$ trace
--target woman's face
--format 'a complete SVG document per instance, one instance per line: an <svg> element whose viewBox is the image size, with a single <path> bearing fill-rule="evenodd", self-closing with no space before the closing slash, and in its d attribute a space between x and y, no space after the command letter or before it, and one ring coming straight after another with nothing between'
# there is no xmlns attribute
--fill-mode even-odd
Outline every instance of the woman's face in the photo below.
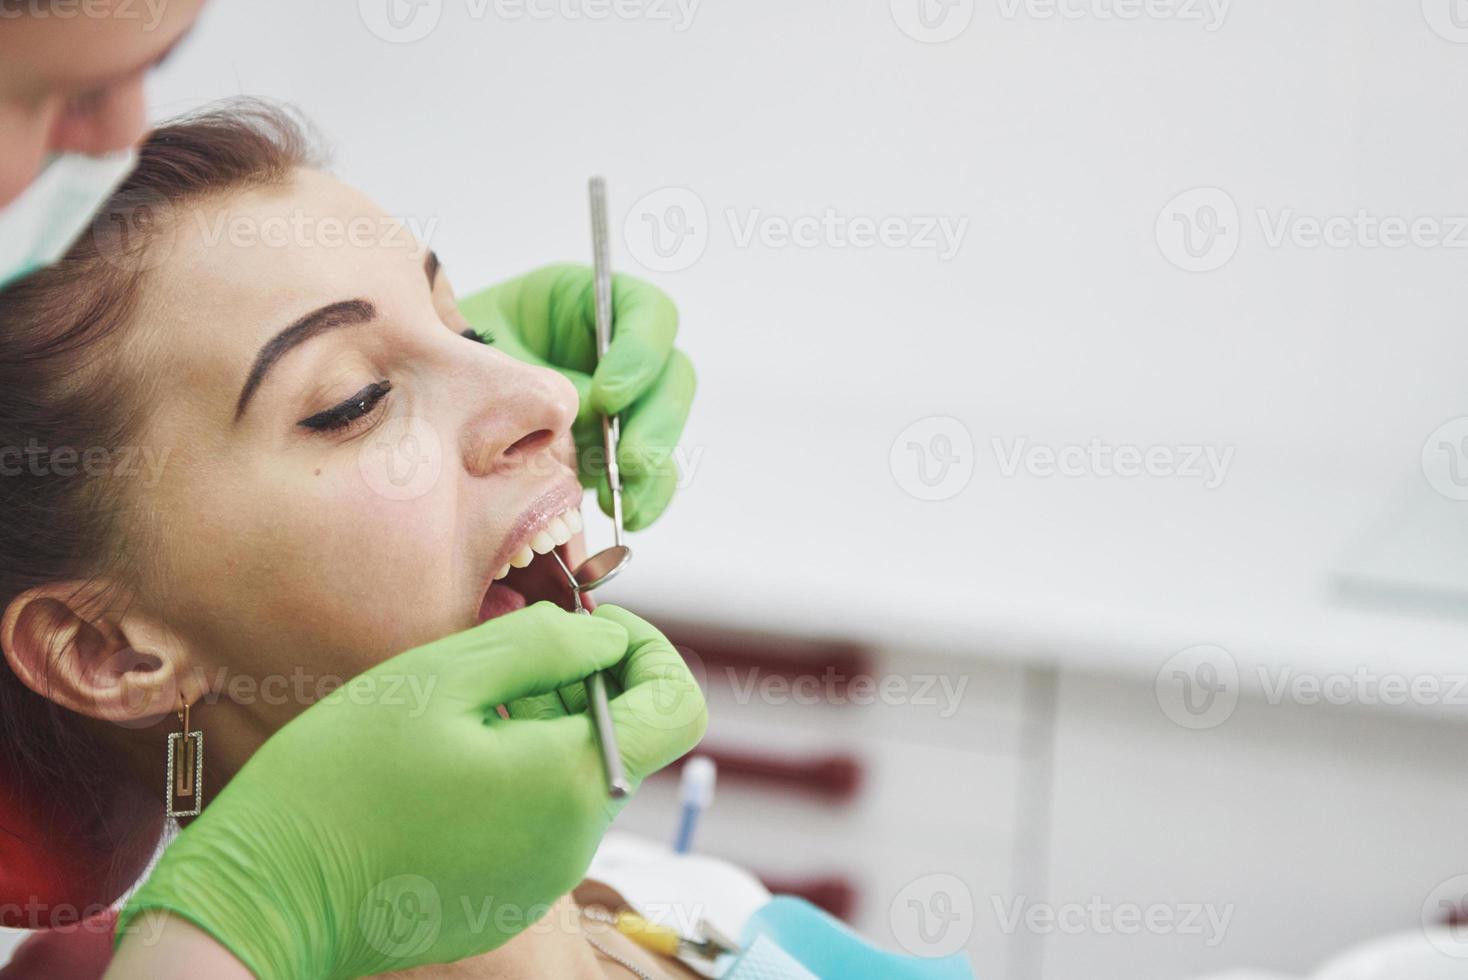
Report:
<svg viewBox="0 0 1468 980"><path fill-rule="evenodd" d="M98 155L130 147L141 139L147 127L143 85L145 73L162 61L191 28L204 0L117 4L53 4L32 2L0 5L0 147L0 207L17 198L38 173L48 154L70 152Z"/></svg>
<svg viewBox="0 0 1468 980"><path fill-rule="evenodd" d="M573 385L549 369L529 366L466 336L447 282L423 244L358 193L318 171L300 171L285 185L250 189L177 212L173 240L151 275L123 356L149 383L139 442L163 464L155 486L137 488L138 513L123 546L142 551L133 603L170 633L217 695L232 676L297 678L280 690L309 690L316 679L352 675L396 653L462 629L521 604L510 583L539 599L531 579L546 572L545 558L489 589L493 577L543 529L563 542L577 519L555 520L581 502L569 430L578 405ZM306 705L289 703L258 710L281 721Z"/></svg>

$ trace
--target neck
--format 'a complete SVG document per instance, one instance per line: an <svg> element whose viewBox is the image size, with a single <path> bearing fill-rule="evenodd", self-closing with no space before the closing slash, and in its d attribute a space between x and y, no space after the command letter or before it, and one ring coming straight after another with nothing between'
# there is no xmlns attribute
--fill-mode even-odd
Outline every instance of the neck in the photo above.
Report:
<svg viewBox="0 0 1468 980"><path fill-rule="evenodd" d="M237 704L222 695L211 695L193 706L190 715L191 728L205 732L202 788L205 807L267 739L303 708ZM155 796L160 811L164 804L162 795L168 735L181 731L178 716L170 714L147 728L124 728L103 724L100 729L102 736L116 746L135 781Z"/></svg>

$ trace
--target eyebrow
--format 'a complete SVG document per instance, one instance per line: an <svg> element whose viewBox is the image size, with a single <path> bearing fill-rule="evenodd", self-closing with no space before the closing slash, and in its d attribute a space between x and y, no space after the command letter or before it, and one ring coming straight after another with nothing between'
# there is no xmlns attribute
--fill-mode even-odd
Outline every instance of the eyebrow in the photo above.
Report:
<svg viewBox="0 0 1468 980"><path fill-rule="evenodd" d="M234 418L236 422L242 417L256 389L260 386L269 370L286 353L315 336L336 328L364 324L376 317L376 308L366 300L357 299L335 303L320 308L301 318L279 333L259 351L239 397ZM430 249L425 255L424 272L430 288L435 284L441 264L436 252Z"/></svg>
<svg viewBox="0 0 1468 980"><path fill-rule="evenodd" d="M355 299L330 304L305 315L280 332L263 346L258 352L238 400L234 419L237 423L244 413L252 396L263 382L271 367L287 353L314 337L338 328L368 323L376 317L376 307L366 300Z"/></svg>

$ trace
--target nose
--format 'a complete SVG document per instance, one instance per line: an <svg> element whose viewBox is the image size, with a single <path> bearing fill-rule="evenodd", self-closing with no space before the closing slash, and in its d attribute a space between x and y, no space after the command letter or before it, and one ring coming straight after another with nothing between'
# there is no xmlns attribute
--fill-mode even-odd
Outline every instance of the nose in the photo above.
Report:
<svg viewBox="0 0 1468 980"><path fill-rule="evenodd" d="M572 383L553 370L525 364L496 352L492 365L474 374L474 391L468 394L473 411L463 431L461 449L466 469L474 476L487 476L517 468L542 466L546 476L552 473L557 461L553 448L569 431L577 413L578 395Z"/></svg>

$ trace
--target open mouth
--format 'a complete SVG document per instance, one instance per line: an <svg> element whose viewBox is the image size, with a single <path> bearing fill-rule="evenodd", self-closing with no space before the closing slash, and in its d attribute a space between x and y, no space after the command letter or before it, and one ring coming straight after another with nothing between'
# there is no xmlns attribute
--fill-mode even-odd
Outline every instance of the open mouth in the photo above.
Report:
<svg viewBox="0 0 1468 980"><path fill-rule="evenodd" d="M532 533L506 565L497 571L482 599L478 613L479 623L541 601L550 601L569 611L575 610L574 589L551 554L553 549L573 571L576 565L569 551L569 543L582 529L582 520L578 509L574 506L547 519ZM583 604L590 609L594 605L589 594L582 597Z"/></svg>

